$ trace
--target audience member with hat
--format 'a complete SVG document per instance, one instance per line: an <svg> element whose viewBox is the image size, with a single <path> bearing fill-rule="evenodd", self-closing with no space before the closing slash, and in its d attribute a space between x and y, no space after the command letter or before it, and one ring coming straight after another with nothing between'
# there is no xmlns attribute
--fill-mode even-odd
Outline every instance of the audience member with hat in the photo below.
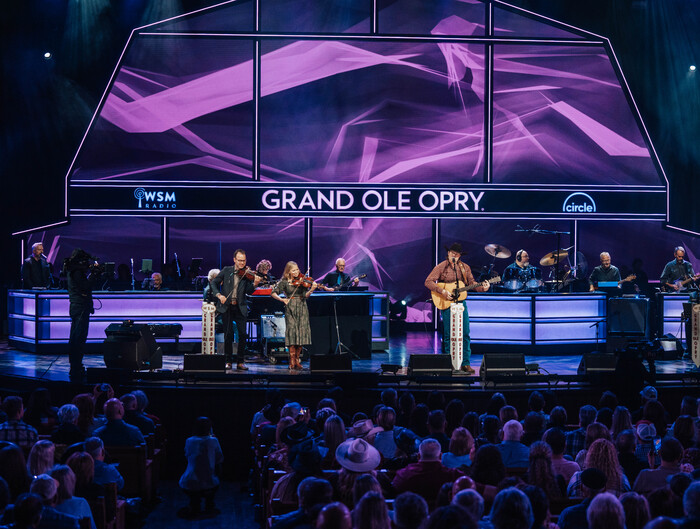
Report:
<svg viewBox="0 0 700 529"><path fill-rule="evenodd" d="M342 469L338 472L338 482L337 487L340 500L349 507L353 507L353 491L356 479L362 474L369 473L376 475L375 469L379 466L381 459L379 451L363 439L360 438L356 439L349 439L339 445L336 451L336 459Z"/></svg>

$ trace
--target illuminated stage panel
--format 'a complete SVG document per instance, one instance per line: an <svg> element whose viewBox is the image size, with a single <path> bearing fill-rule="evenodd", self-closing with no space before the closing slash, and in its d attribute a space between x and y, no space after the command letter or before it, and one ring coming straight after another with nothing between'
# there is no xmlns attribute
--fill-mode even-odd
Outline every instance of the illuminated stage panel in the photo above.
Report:
<svg viewBox="0 0 700 529"><path fill-rule="evenodd" d="M82 217L76 216L71 218L71 223L45 232L36 232L28 237L29 248L35 242L43 241L44 252L54 267L54 275L58 276L64 259L69 257L75 248L81 248L99 259L100 263L113 262L117 268L120 264L130 266L130 258L134 258L134 266L137 282L144 278L143 274L139 274L142 258L152 259L155 271L160 270L161 242L161 225L159 219L147 219L136 217Z"/></svg>
<svg viewBox="0 0 700 529"><path fill-rule="evenodd" d="M425 316L422 310L430 308L424 303L430 294L422 283L432 268L431 255L423 249L430 244L432 221L423 219L313 219L313 277L321 279L329 272L333 271L335 261L339 256L346 260L347 272L353 276L367 274L360 284L370 286L370 290L388 290L391 301L406 300L408 307L407 321L424 321Z"/></svg>
<svg viewBox="0 0 700 529"><path fill-rule="evenodd" d="M71 175L72 182L81 180L110 182L155 180L198 181L216 180L233 181L247 180L251 177L252 141L253 43L249 41L175 36L161 37L137 35L122 62L115 81L106 100L81 149Z"/></svg>
<svg viewBox="0 0 700 529"><path fill-rule="evenodd" d="M515 38L528 37L562 39L580 39L587 38L572 29L566 29L557 25L553 22L549 23L543 17L536 19L526 15L524 12L515 12L495 6L493 11L494 23L494 35L501 37L510 37Z"/></svg>
<svg viewBox="0 0 700 529"><path fill-rule="evenodd" d="M356 182L369 183L482 182L483 100L483 46L451 45L417 42L307 41L273 40L262 43L260 120L261 132L261 180L280 182Z"/></svg>
<svg viewBox="0 0 700 529"><path fill-rule="evenodd" d="M492 318L496 315L501 319L507 320L514 319L525 319L530 320L531 316L531 300L530 296L506 296L500 295L496 296L489 294L482 295L472 294L467 297L468 308L470 319L487 318Z"/></svg>
<svg viewBox="0 0 700 529"><path fill-rule="evenodd" d="M496 45L494 58L493 183L549 183L659 185L663 183L658 175L633 114L603 46Z"/></svg>
<svg viewBox="0 0 700 529"><path fill-rule="evenodd" d="M529 345L531 342L531 325L530 321L522 322L484 322L477 320L472 321L470 315L470 337L473 343L518 344Z"/></svg>
<svg viewBox="0 0 700 529"><path fill-rule="evenodd" d="M604 309L599 305L605 302L605 298L598 294L590 294L576 295L572 294L567 296L553 298L549 296L540 296L536 298L536 305L535 309L538 320L548 318L556 319L596 317L601 314Z"/></svg>
<svg viewBox="0 0 700 529"><path fill-rule="evenodd" d="M478 0L445 0L435 1L413 0L378 0L378 31L384 34L405 34L412 35L435 34L445 34L465 36L483 36L485 32L485 3Z"/></svg>
<svg viewBox="0 0 700 529"><path fill-rule="evenodd" d="M342 32L361 33L369 33L371 29L370 21L371 13L371 2L363 2L340 0L324 0L320 2L316 0L265 0L260 2L261 16L261 30L267 32L315 32L338 33Z"/></svg>
<svg viewBox="0 0 700 529"><path fill-rule="evenodd" d="M266 258L273 263L272 274L280 278L286 262L292 260L298 262L300 267L305 268L305 259L304 219L248 217L244 218L208 218L174 219L170 220L170 247L181 258L183 266L187 267L192 258L204 258L200 275L206 275L209 269L232 265L233 253L239 247L247 252L247 265L254 268L261 259Z"/></svg>
<svg viewBox="0 0 700 529"><path fill-rule="evenodd" d="M169 32L173 31L186 32L212 32L216 31L233 32L255 31L255 0L237 0L227 4L199 11L145 28L148 31Z"/></svg>

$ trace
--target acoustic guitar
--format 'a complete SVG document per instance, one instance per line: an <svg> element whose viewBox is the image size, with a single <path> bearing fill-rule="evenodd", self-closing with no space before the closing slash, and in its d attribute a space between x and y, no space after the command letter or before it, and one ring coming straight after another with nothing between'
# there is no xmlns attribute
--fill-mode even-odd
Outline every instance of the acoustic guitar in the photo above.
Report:
<svg viewBox="0 0 700 529"><path fill-rule="evenodd" d="M453 299L449 300L439 292L431 291L431 297L436 307L440 310L444 310L450 307L452 303L464 301L467 296L467 292L475 289L482 285L482 283L476 283L466 286L458 288L456 282L444 283L438 282L437 284L440 289L448 290L452 293ZM499 283L502 277L498 276L487 280L489 284Z"/></svg>

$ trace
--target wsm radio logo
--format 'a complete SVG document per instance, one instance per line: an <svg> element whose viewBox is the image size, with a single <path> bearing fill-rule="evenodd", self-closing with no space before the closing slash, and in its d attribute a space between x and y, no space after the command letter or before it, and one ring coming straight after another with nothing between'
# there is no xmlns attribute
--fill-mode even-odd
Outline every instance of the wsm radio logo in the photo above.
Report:
<svg viewBox="0 0 700 529"><path fill-rule="evenodd" d="M176 197L174 192L158 191L147 191L143 188L139 187L134 190L134 196L138 201L138 209L176 209Z"/></svg>
<svg viewBox="0 0 700 529"><path fill-rule="evenodd" d="M569 195L564 202L562 211L566 213L595 213L597 209L595 202L591 196L582 192L577 192Z"/></svg>

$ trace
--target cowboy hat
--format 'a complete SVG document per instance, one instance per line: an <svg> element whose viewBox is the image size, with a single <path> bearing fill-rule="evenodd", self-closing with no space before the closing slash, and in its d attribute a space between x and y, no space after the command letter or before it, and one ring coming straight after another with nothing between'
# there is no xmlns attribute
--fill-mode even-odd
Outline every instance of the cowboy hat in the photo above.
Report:
<svg viewBox="0 0 700 529"><path fill-rule="evenodd" d="M462 245L459 243L455 242L450 246L449 247L445 246L446 251L452 251L461 254L463 253Z"/></svg>
<svg viewBox="0 0 700 529"><path fill-rule="evenodd" d="M368 419L361 419L363 420L356 421L349 430L347 434L348 438L356 438L365 437L374 427L372 420Z"/></svg>
<svg viewBox="0 0 700 529"><path fill-rule="evenodd" d="M338 446L335 454L337 462L345 469L356 472L367 472L375 469L379 464L381 460L381 456L378 450L363 439L349 439Z"/></svg>

